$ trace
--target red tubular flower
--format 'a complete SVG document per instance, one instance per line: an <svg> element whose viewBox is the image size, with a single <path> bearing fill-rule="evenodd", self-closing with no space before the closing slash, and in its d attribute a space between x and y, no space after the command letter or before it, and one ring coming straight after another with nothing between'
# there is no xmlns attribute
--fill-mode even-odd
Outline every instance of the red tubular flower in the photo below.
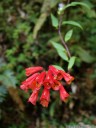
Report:
<svg viewBox="0 0 96 128"><path fill-rule="evenodd" d="M43 84L44 79L46 74L45 70L44 72L41 73L36 79L36 80L40 85Z"/></svg>
<svg viewBox="0 0 96 128"><path fill-rule="evenodd" d="M60 87L60 99L65 102L69 96L69 95L66 91L62 85Z"/></svg>
<svg viewBox="0 0 96 128"><path fill-rule="evenodd" d="M26 79L24 82L31 82L29 81L33 80L39 76L39 73L36 73Z"/></svg>
<svg viewBox="0 0 96 128"><path fill-rule="evenodd" d="M39 90L41 87L43 83L46 73L47 72L42 72L42 73L38 75L36 79L33 81L31 87L30 85L30 89L35 90Z"/></svg>
<svg viewBox="0 0 96 128"><path fill-rule="evenodd" d="M55 67L51 65L50 67L49 65L49 68L53 74L55 79L60 80L63 78L63 77L60 70L56 69Z"/></svg>
<svg viewBox="0 0 96 128"><path fill-rule="evenodd" d="M50 65L49 68L52 72L54 75L58 73L58 68L57 70L54 66Z"/></svg>
<svg viewBox="0 0 96 128"><path fill-rule="evenodd" d="M54 83L52 85L52 89L56 91L60 89L59 88L61 84L60 82L55 79L54 78Z"/></svg>
<svg viewBox="0 0 96 128"><path fill-rule="evenodd" d="M36 102L38 98L38 91L36 90L34 91L33 92L30 97L29 96L28 102L30 102L34 105L36 105Z"/></svg>
<svg viewBox="0 0 96 128"><path fill-rule="evenodd" d="M36 73L34 74L28 78L24 81L23 81L21 86L20 87L21 89L27 91L30 87L31 89L31 86L33 82L36 78L37 76L38 78L39 73Z"/></svg>
<svg viewBox="0 0 96 128"><path fill-rule="evenodd" d="M45 88L50 89L53 82L53 78L52 74L50 70L49 69L46 75L46 77L43 84Z"/></svg>
<svg viewBox="0 0 96 128"><path fill-rule="evenodd" d="M33 74L37 72L42 70L43 68L39 66L37 67L30 67L25 69L26 71L26 76L32 75Z"/></svg>
<svg viewBox="0 0 96 128"><path fill-rule="evenodd" d="M35 79L30 86L30 89L34 91L35 90L39 90L40 88L39 82L38 84L36 80L37 79Z"/></svg>
<svg viewBox="0 0 96 128"><path fill-rule="evenodd" d="M48 106L50 99L50 94L49 89L44 88L44 89L40 98L40 104L44 107L48 107Z"/></svg>
<svg viewBox="0 0 96 128"><path fill-rule="evenodd" d="M21 86L20 87L22 90L27 91L29 89L31 89L33 92L30 97L29 96L28 102L30 102L34 105L36 105L36 102L38 98L38 94L41 87L42 86L44 86L44 89L40 98L40 104L44 107L48 107L48 106L50 99L50 90L51 88L56 91L59 90L60 95L60 99L63 101L67 101L66 100L69 96L69 95L66 91L62 84L61 85L60 79L61 81L63 77L64 79L67 83L68 84L70 84L74 79L74 77L67 73L62 70L57 69L53 66L51 65L50 64L49 69L46 74L46 71L44 71L40 73L37 73L42 70L43 70L43 68L39 66L37 67L32 67L24 69L26 70L26 75L31 77L28 78L24 81L23 81Z"/></svg>
<svg viewBox="0 0 96 128"><path fill-rule="evenodd" d="M28 86L24 85L26 84L21 84L23 85L20 85L20 88L25 91L27 92L28 90Z"/></svg>
<svg viewBox="0 0 96 128"><path fill-rule="evenodd" d="M63 71L60 72L62 73L63 77L67 83L67 84L71 84L71 83L74 79L74 77L67 73Z"/></svg>

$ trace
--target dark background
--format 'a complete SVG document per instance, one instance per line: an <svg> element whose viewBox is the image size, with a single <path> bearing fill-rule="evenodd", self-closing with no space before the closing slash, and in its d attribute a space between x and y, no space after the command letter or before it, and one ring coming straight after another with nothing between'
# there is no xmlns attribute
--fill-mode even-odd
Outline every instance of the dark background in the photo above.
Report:
<svg viewBox="0 0 96 128"><path fill-rule="evenodd" d="M74 32L71 40L67 44L71 52L71 54L77 57L75 64L72 70L72 74L75 78L75 79L71 86L66 87L67 91L71 94L71 96L67 103L64 103L59 100L59 96L57 93L51 92L51 101L48 108L43 108L38 102L36 106L34 106L26 101L30 95L30 92L26 93L19 88L21 83L25 78L25 68L31 66L43 66L46 70L50 64L54 64L59 65L66 70L67 63L62 60L58 55L56 51L51 44L50 40L54 40L60 43L60 41L57 30L52 26L50 15L52 13L57 17L58 4L63 1L66 5L66 0L62 1L56 0L15 0L0 0L0 128L58 128L56 127L62 128L68 125L86 125L84 124L92 125L96 125L96 0L80 0L88 4L91 8L90 12L83 7L79 6L68 8L64 14L63 20L72 20L76 21L82 25L84 30L83 31L76 27L65 25L67 26L62 27L62 34L64 35L69 29L73 28Z"/></svg>

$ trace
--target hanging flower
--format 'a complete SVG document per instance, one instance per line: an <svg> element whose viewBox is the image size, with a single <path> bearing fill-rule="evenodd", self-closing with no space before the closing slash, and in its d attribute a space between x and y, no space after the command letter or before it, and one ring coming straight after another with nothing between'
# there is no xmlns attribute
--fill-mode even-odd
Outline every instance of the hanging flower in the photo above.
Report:
<svg viewBox="0 0 96 128"><path fill-rule="evenodd" d="M31 67L26 69L26 75L29 76L25 81L23 81L20 87L22 90L27 91L29 90L27 89L31 89L33 92L29 98L29 100L28 101L32 103L34 105L36 105L36 102L38 98L38 94L40 89L42 88L40 87L44 87L44 89L40 98L40 104L44 107L48 107L48 106L50 99L50 90L52 89L56 91L59 91L60 93L60 98L62 101L66 101L66 100L69 96L69 95L66 91L61 83L62 78L64 78L64 79L68 85L69 84L74 80L74 77L62 70L56 69L54 66L50 65L48 71L46 72L47 71L43 71L42 72L43 68L39 66L37 67Z"/></svg>
<svg viewBox="0 0 96 128"><path fill-rule="evenodd" d="M36 73L34 74L28 78L24 81L23 81L21 86L20 87L22 90L27 91L28 91L29 88L32 88L31 85L32 87L32 84L37 77L38 77L39 73Z"/></svg>
<svg viewBox="0 0 96 128"><path fill-rule="evenodd" d="M63 71L60 72L62 73L64 80L68 83L66 84L71 84L71 83L74 79L74 77L67 73Z"/></svg>
<svg viewBox="0 0 96 128"><path fill-rule="evenodd" d="M36 102L38 98L38 91L36 90L34 91L33 92L30 97L29 96L28 102L30 102L34 105L36 105Z"/></svg>
<svg viewBox="0 0 96 128"><path fill-rule="evenodd" d="M68 98L69 96L69 95L64 88L62 84L60 87L60 99L65 102Z"/></svg>
<svg viewBox="0 0 96 128"><path fill-rule="evenodd" d="M50 89L52 84L53 84L53 78L52 74L50 70L49 69L46 75L46 79L45 77L44 83L43 83L45 88Z"/></svg>
<svg viewBox="0 0 96 128"><path fill-rule="evenodd" d="M35 90L39 90L43 84L44 79L46 74L46 72L42 72L42 73L37 76L37 77L32 83L30 87L30 89Z"/></svg>
<svg viewBox="0 0 96 128"><path fill-rule="evenodd" d="M25 69L26 71L26 76L32 75L33 74L39 71L43 70L43 68L39 66L37 67L30 67Z"/></svg>
<svg viewBox="0 0 96 128"><path fill-rule="evenodd" d="M61 75L61 70L56 69L54 66L49 66L49 68L53 74L55 79L60 80L63 78L62 73Z"/></svg>
<svg viewBox="0 0 96 128"><path fill-rule="evenodd" d="M48 106L50 99L50 94L49 89L44 88L44 89L40 98L40 104L44 107L48 107Z"/></svg>
<svg viewBox="0 0 96 128"><path fill-rule="evenodd" d="M58 91L61 84L60 82L55 79L54 80L52 86L51 86L53 90L57 91L57 89Z"/></svg>
<svg viewBox="0 0 96 128"><path fill-rule="evenodd" d="M46 72L44 70L36 79L36 80L41 86L43 84L46 74Z"/></svg>

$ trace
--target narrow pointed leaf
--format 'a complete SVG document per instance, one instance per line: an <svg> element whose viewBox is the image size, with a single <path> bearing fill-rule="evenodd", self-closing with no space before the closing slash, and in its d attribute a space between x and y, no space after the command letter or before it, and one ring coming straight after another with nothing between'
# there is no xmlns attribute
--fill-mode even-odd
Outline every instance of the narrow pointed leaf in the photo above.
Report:
<svg viewBox="0 0 96 128"><path fill-rule="evenodd" d="M65 36L65 41L66 43L69 39L70 41L71 36L72 38L73 30L72 29L68 31Z"/></svg>
<svg viewBox="0 0 96 128"><path fill-rule="evenodd" d="M76 6L80 5L81 6L87 7L85 8L89 9L91 8L85 3L81 2L71 2L71 3L65 6L64 6L63 10L67 9L69 7Z"/></svg>
<svg viewBox="0 0 96 128"><path fill-rule="evenodd" d="M72 68L75 62L76 57L74 56L70 58L68 66L68 70Z"/></svg>
<svg viewBox="0 0 96 128"><path fill-rule="evenodd" d="M56 49L58 54L63 60L68 61L68 58L66 50L61 44L51 41L52 44L55 49Z"/></svg>
<svg viewBox="0 0 96 128"><path fill-rule="evenodd" d="M66 52L58 50L57 49L58 54L63 60L68 61L68 57Z"/></svg>
<svg viewBox="0 0 96 128"><path fill-rule="evenodd" d="M58 25L58 19L52 14L51 13L51 18L53 27L56 27L57 29Z"/></svg>
<svg viewBox="0 0 96 128"><path fill-rule="evenodd" d="M62 25L67 25L65 24L72 25L78 27L83 30L83 27L78 23L74 21L63 21Z"/></svg>
<svg viewBox="0 0 96 128"><path fill-rule="evenodd" d="M60 44L53 41L51 41L51 42L53 46L56 50L66 51L64 47Z"/></svg>

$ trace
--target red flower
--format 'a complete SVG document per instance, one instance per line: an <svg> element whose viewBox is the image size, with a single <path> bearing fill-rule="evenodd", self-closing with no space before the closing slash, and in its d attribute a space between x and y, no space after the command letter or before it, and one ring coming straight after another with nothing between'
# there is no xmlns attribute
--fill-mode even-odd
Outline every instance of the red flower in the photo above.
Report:
<svg viewBox="0 0 96 128"><path fill-rule="evenodd" d="M36 80L40 85L43 84L44 79L46 74L45 70L44 72L41 73L36 79Z"/></svg>
<svg viewBox="0 0 96 128"><path fill-rule="evenodd" d="M36 90L34 91L33 92L30 97L29 96L28 102L30 102L34 105L36 105L36 102L38 98L38 91Z"/></svg>
<svg viewBox="0 0 96 128"><path fill-rule="evenodd" d="M60 87L60 98L62 101L66 101L69 96L69 95L66 91L62 85Z"/></svg>
<svg viewBox="0 0 96 128"><path fill-rule="evenodd" d="M43 84L45 88L50 89L52 84L53 84L53 78L52 74L50 70L49 69L46 75L46 77Z"/></svg>
<svg viewBox="0 0 96 128"><path fill-rule="evenodd" d="M42 86L44 86L44 89L40 98L40 104L44 107L48 107L48 106L50 99L50 92L49 92L51 88L56 91L59 90L60 94L60 98L62 101L66 101L66 100L69 96L69 95L61 84L60 79L61 81L63 77L67 83L68 84L70 84L74 79L74 77L67 73L62 70L59 70L55 68L55 67L51 65L50 67L49 65L49 69L48 72L44 71L40 73L35 73L41 71L43 68L39 66L37 67L31 67L26 69L26 74L27 76L32 75L24 81L20 87L22 89L26 91L29 89L31 89L33 92L29 98L29 100L28 101L32 103L34 105L36 105L36 102L38 98L38 94L41 87Z"/></svg>
<svg viewBox="0 0 96 128"><path fill-rule="evenodd" d="M35 90L39 90L41 87L43 83L46 73L47 72L42 72L42 73L38 75L36 79L33 81L31 87L30 85L31 88L29 89Z"/></svg>
<svg viewBox="0 0 96 128"><path fill-rule="evenodd" d="M56 91L57 89L58 91L61 84L60 82L55 79L54 78L54 83L52 85L52 89Z"/></svg>
<svg viewBox="0 0 96 128"><path fill-rule="evenodd" d="M71 83L74 79L74 77L67 73L61 70L61 74L62 72L63 77L67 83L67 84L71 84Z"/></svg>
<svg viewBox="0 0 96 128"><path fill-rule="evenodd" d="M27 92L28 90L28 86L24 84L20 85L20 88L25 91Z"/></svg>
<svg viewBox="0 0 96 128"><path fill-rule="evenodd" d="M22 81L22 85L20 87L21 89L26 91L30 88L31 88L33 82L39 74L40 73L36 73L34 74L28 78L23 82Z"/></svg>
<svg viewBox="0 0 96 128"><path fill-rule="evenodd" d="M48 106L50 99L50 94L49 89L44 88L43 92L40 98L40 104L44 107L48 107Z"/></svg>
<svg viewBox="0 0 96 128"><path fill-rule="evenodd" d="M62 73L61 75L61 70L56 69L55 67L51 65L50 67L49 65L49 68L52 72L54 76L55 79L60 80L63 78Z"/></svg>
<svg viewBox="0 0 96 128"><path fill-rule="evenodd" d="M54 66L50 65L49 68L52 72L54 75L58 73L58 68L57 70Z"/></svg>
<svg viewBox="0 0 96 128"><path fill-rule="evenodd" d="M30 86L30 90L31 88L34 92L34 90L39 90L40 89L40 85L41 84L37 83L36 79L35 79Z"/></svg>
<svg viewBox="0 0 96 128"><path fill-rule="evenodd" d="M33 74L37 72L42 70L43 68L39 66L37 67L30 67L25 69L26 71L26 76L32 75Z"/></svg>

